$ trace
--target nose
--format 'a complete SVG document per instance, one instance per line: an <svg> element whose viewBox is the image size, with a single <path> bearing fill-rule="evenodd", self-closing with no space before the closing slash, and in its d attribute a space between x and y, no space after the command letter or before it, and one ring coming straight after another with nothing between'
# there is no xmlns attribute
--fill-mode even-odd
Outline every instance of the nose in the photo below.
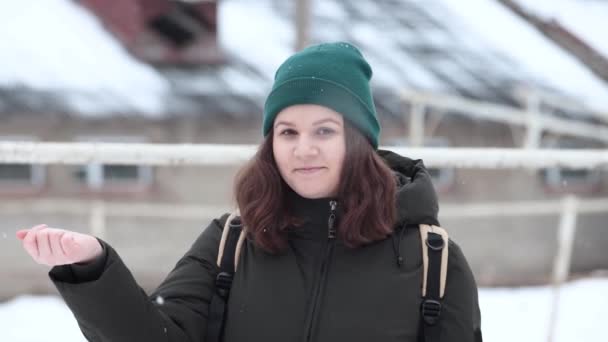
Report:
<svg viewBox="0 0 608 342"><path fill-rule="evenodd" d="M306 159L317 156L319 152L318 147L313 140L304 135L301 135L296 144L293 152L295 157L301 159Z"/></svg>

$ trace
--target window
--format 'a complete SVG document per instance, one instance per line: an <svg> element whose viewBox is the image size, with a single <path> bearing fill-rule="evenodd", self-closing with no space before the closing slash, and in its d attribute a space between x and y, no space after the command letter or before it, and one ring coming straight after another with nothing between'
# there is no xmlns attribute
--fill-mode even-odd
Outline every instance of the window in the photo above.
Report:
<svg viewBox="0 0 608 342"><path fill-rule="evenodd" d="M134 165L97 164L93 163L91 164L83 165L76 168L74 175L77 180L87 185L90 189L97 190L132 190L145 188L152 183L153 175L152 168L148 166ZM110 142L133 143L143 142L143 139L136 137L80 137L78 140L82 142Z"/></svg>
<svg viewBox="0 0 608 342"><path fill-rule="evenodd" d="M185 2L175 2L170 5L170 9L163 13L151 19L148 23L149 27L155 31L168 41L178 47L183 47L194 42L199 34L209 32L213 25L207 22L207 18L203 16L199 5Z"/></svg>
<svg viewBox="0 0 608 342"><path fill-rule="evenodd" d="M454 183L455 176L455 172L453 168L438 168L426 167L431 176L434 186L438 192L443 193L448 192ZM447 138L441 137L426 137L424 143L424 147L449 147L449 142ZM392 139L388 144L393 146L406 147L410 145L408 139L404 138Z"/></svg>
<svg viewBox="0 0 608 342"><path fill-rule="evenodd" d="M41 188L45 183L46 174L45 173L45 168L43 165L33 164L29 164L9 163L11 164L0 163L0 189L5 190L17 190L27 188ZM0 141L35 141L35 137L21 136L1 136Z"/></svg>
<svg viewBox="0 0 608 342"><path fill-rule="evenodd" d="M543 170L540 173L547 191L557 193L589 193L598 190L601 184L601 174L600 169L570 169L554 167ZM584 141L571 138L550 138L542 140L542 146L546 148L580 149L583 148L598 148L598 146L590 146Z"/></svg>
<svg viewBox="0 0 608 342"><path fill-rule="evenodd" d="M572 169L553 168L545 170L545 180L550 186L557 187L566 187L579 186L588 184L590 185L599 182L599 170L595 169Z"/></svg>
<svg viewBox="0 0 608 342"><path fill-rule="evenodd" d="M75 173L76 178L80 181L87 184L88 187L92 189L113 188L119 188L123 186L146 186L152 183L152 170L150 166L127 165L92 164L78 167Z"/></svg>

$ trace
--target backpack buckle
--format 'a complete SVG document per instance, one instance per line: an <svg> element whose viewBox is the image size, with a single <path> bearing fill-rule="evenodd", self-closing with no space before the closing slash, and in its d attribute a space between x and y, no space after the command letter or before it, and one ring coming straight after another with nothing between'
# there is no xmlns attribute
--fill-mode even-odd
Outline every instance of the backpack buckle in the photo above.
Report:
<svg viewBox="0 0 608 342"><path fill-rule="evenodd" d="M426 324L431 325L436 324L439 319L442 309L442 305L440 301L429 299L424 299L421 305L421 310L423 318Z"/></svg>
<svg viewBox="0 0 608 342"><path fill-rule="evenodd" d="M443 239L441 235L432 233L434 234L428 234L428 236L425 242L428 247L433 250L438 251L443 249L445 244Z"/></svg>
<svg viewBox="0 0 608 342"><path fill-rule="evenodd" d="M230 221L229 226L230 228L235 229L242 228L242 221L240 217L241 216L236 216Z"/></svg>
<svg viewBox="0 0 608 342"><path fill-rule="evenodd" d="M220 272L217 276L215 281L216 289L217 293L223 298L226 298L230 290L233 278L233 274L226 272Z"/></svg>

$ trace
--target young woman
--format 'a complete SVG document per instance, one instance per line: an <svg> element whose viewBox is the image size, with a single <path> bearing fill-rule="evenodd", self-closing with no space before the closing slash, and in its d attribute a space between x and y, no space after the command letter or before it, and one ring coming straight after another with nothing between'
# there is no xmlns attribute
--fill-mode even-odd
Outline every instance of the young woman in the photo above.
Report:
<svg viewBox="0 0 608 342"><path fill-rule="evenodd" d="M422 162L377 149L380 129L369 85L372 70L357 48L347 43L329 43L312 46L297 53L284 62L277 71L273 88L266 101L263 122L264 139L252 161L242 169L235 182L235 199L248 237L242 247L227 306L223 342L243 341L419 341L424 339L421 314L422 248L419 224L437 225L438 202L430 177ZM226 214L211 222L155 292L148 296L139 286L114 249L105 242L89 235L41 226L17 233L28 253L39 263L52 266L50 277L74 314L84 335L91 341L205 341L218 267L216 263L222 231L227 218ZM464 256L456 244L450 240L445 294L434 340L466 342L481 341L480 317L475 280Z"/></svg>

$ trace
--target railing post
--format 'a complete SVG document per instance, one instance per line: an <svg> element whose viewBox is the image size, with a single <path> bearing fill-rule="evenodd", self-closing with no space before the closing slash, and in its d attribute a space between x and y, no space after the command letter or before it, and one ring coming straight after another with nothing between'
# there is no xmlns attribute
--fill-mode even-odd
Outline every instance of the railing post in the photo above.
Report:
<svg viewBox="0 0 608 342"><path fill-rule="evenodd" d="M310 0L296 0L295 16L296 46L295 45L296 51L298 51L304 48L309 44L310 36L310 27L311 5Z"/></svg>
<svg viewBox="0 0 608 342"><path fill-rule="evenodd" d="M576 224L578 207L579 203L577 198L571 195L563 198L563 209L561 215L557 239L558 247L554 262L553 275L552 279L553 283L553 294L549 325L549 329L547 337L547 342L552 342L555 335L556 322L558 317L560 292L562 284L568 279L569 272L574 239L576 230Z"/></svg>
<svg viewBox="0 0 608 342"><path fill-rule="evenodd" d="M98 200L93 202L92 203L89 223L90 231L91 235L95 236L99 238L104 239L106 234L106 226L105 222L106 218L105 207L105 202Z"/></svg>
<svg viewBox="0 0 608 342"><path fill-rule="evenodd" d="M526 129L525 140L523 144L525 149L532 149L539 148L542 131L542 118L540 112L540 100L539 95L533 92L529 91L526 94Z"/></svg>
<svg viewBox="0 0 608 342"><path fill-rule="evenodd" d="M425 105L418 101L412 101L411 104L409 122L409 146L414 147L418 147L423 146L424 141L425 129Z"/></svg>

